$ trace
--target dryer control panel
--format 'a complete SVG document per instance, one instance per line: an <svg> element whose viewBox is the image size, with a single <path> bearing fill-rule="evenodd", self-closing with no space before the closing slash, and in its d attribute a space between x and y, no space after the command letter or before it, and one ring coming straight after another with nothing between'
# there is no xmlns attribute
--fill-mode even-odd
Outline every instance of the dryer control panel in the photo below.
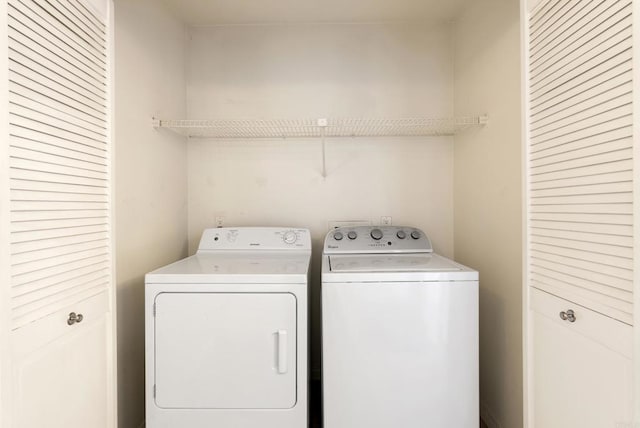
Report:
<svg viewBox="0 0 640 428"><path fill-rule="evenodd" d="M261 227L239 227L237 228L217 228L207 229L203 232L199 246L198 252L204 252L222 250L226 251L235 250L242 250L247 251L258 250L304 250L311 251L311 239L309 229L299 228Z"/></svg>
<svg viewBox="0 0 640 428"><path fill-rule="evenodd" d="M431 242L424 232L418 228L398 226L358 226L356 227L340 227L329 232L325 237L324 254L377 253L433 253Z"/></svg>

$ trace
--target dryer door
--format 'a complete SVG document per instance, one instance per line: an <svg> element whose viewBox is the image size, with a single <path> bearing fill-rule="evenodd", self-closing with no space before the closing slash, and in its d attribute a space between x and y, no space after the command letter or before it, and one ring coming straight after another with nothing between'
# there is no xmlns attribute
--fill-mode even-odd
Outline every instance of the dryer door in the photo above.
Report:
<svg viewBox="0 0 640 428"><path fill-rule="evenodd" d="M296 402L296 297L288 293L160 293L155 300L155 402L160 408L207 409L284 409L293 407Z"/></svg>

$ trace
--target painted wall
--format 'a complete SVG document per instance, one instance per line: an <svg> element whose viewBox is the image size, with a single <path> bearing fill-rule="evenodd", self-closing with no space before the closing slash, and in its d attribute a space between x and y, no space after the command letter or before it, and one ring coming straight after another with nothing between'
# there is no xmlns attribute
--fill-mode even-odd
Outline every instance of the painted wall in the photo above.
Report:
<svg viewBox="0 0 640 428"><path fill-rule="evenodd" d="M169 14L161 3L153 0L116 0L116 6L115 134L116 224L116 264L117 268L119 424L120 428L138 428L144 420L144 273L187 255L187 148L185 139L168 133L156 132L151 125L151 117L182 117L186 115L185 100L185 48L186 34L183 25Z"/></svg>
<svg viewBox="0 0 640 428"><path fill-rule="evenodd" d="M189 118L282 118L448 116L453 112L453 77L451 44L449 27L378 24L220 26L191 29L188 64L187 103ZM314 242L311 322L315 340L312 344L312 372L317 378L320 364L319 293L321 244L330 220L367 220L377 224L382 216L392 216L394 224L416 225L429 234L437 251L453 256L453 150L451 137L435 138L358 139L328 140L327 145L327 177L323 179L321 144L319 140L233 141L229 142L193 141L189 142L189 249L194 252L203 229L214 226L216 216L224 217L225 225L284 225L311 227Z"/></svg>
<svg viewBox="0 0 640 428"><path fill-rule="evenodd" d="M484 130L456 136L455 149L454 199L454 243L456 260L480 270L480 360L481 406L489 427L516 428L522 426L522 230L520 56L519 2L515 0L482 0L471 2L454 25L455 51L455 111L460 115L487 112L490 116L490 123Z"/></svg>

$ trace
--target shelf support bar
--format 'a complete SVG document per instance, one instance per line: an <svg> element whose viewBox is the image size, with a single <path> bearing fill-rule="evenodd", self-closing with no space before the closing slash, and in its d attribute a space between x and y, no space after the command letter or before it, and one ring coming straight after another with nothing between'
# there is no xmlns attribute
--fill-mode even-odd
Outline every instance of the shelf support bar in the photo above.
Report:
<svg viewBox="0 0 640 428"><path fill-rule="evenodd" d="M321 118L316 121L319 128L320 126L321 135L322 157L322 178L326 178L327 174L326 173L326 128L328 125L328 118Z"/></svg>
<svg viewBox="0 0 640 428"><path fill-rule="evenodd" d="M326 179L327 174L326 173L326 155L325 138L324 131L323 133L321 142L322 146L322 177Z"/></svg>

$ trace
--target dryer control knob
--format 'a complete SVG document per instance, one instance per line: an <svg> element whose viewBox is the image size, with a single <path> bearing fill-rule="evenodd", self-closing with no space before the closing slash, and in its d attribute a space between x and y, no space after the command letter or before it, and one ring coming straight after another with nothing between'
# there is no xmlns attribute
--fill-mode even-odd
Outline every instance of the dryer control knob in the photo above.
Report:
<svg viewBox="0 0 640 428"><path fill-rule="evenodd" d="M287 244L294 244L297 240L297 236L295 232L293 231L288 231L284 233L283 237L283 241Z"/></svg>
<svg viewBox="0 0 640 428"><path fill-rule="evenodd" d="M350 240L353 240L357 238L357 233L354 231L349 231L347 235Z"/></svg>
<svg viewBox="0 0 640 428"><path fill-rule="evenodd" d="M376 228L376 229L371 230L371 237L375 240L380 240L383 236L383 232L379 229Z"/></svg>
<svg viewBox="0 0 640 428"><path fill-rule="evenodd" d="M342 240L343 238L343 234L340 232L336 232L333 234L333 238L338 241Z"/></svg>
<svg viewBox="0 0 640 428"><path fill-rule="evenodd" d="M411 234L411 237L414 239L419 239L421 237L421 233L418 231L414 230Z"/></svg>
<svg viewBox="0 0 640 428"><path fill-rule="evenodd" d="M405 239L406 238L406 234L403 230L399 230L396 235L397 237L397 238L401 239Z"/></svg>

